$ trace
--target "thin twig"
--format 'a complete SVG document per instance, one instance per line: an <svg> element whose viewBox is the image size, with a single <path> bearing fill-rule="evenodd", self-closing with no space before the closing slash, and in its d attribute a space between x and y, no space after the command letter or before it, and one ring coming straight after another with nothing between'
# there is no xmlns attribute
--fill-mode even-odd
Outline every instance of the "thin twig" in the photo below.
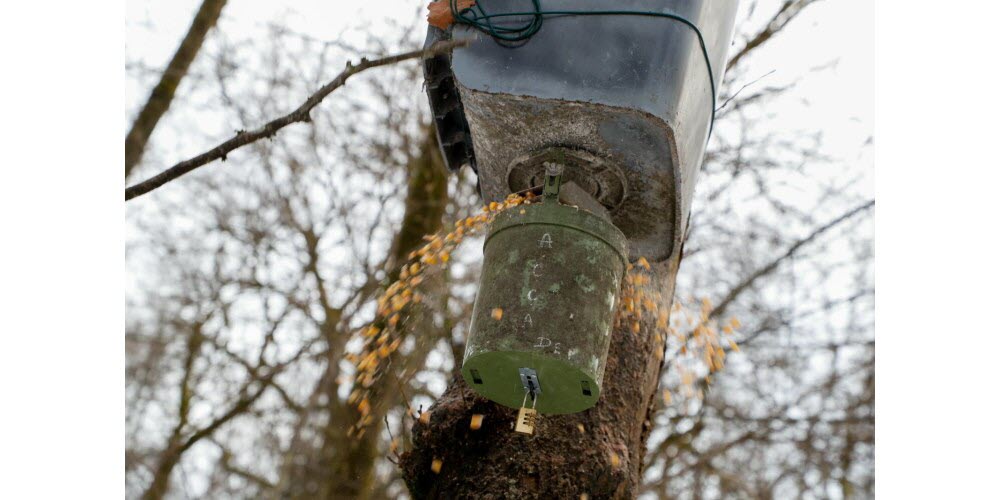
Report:
<svg viewBox="0 0 1000 500"><path fill-rule="evenodd" d="M194 157L176 164L164 171L144 181L129 187L125 191L126 201L149 192L197 168L216 160L225 160L228 153L253 142L274 136L280 129L297 122L310 122L310 111L330 94L344 85L349 77L371 68L390 65L406 60L419 58L424 59L438 55L469 44L470 40L454 40L445 42L439 42L429 49L420 49L373 60L362 59L357 65L349 63L344 71L309 97L305 102L292 112L271 121L259 128L249 131L238 131L235 136L212 149Z"/></svg>
<svg viewBox="0 0 1000 500"><path fill-rule="evenodd" d="M777 269L780 263L792 256L801 248L836 226L862 212L872 208L875 204L875 200L870 200L852 209L820 227L804 238L798 241L790 247L782 254L763 267L748 276L731 290L721 302L708 314L712 318L721 316L727 308L740 294L751 286L759 279Z"/></svg>
<svg viewBox="0 0 1000 500"><path fill-rule="evenodd" d="M406 414L412 418L412 409L410 405L410 400L408 396L404 390L401 382L394 372L390 371L390 373L393 377L402 396L405 402L406 408Z"/></svg>
<svg viewBox="0 0 1000 500"><path fill-rule="evenodd" d="M745 89L750 86L758 82L776 71L772 69L772 70L768 72L754 80L744 85L739 89L731 96L720 106L714 111L718 112L724 108L734 99Z"/></svg>
<svg viewBox="0 0 1000 500"><path fill-rule="evenodd" d="M771 39L781 31L807 7L819 0L786 0L765 26L762 30L748 40L743 47L730 57L726 67L726 71L730 71L744 58Z"/></svg>
<svg viewBox="0 0 1000 500"><path fill-rule="evenodd" d="M390 437L390 442L392 442L396 439L393 435L389 423L388 418L388 414L384 414L383 419L388 433ZM401 457L395 449L392 449L393 454L396 456L397 460ZM389 457L386 457L389 461L398 466L398 462Z"/></svg>

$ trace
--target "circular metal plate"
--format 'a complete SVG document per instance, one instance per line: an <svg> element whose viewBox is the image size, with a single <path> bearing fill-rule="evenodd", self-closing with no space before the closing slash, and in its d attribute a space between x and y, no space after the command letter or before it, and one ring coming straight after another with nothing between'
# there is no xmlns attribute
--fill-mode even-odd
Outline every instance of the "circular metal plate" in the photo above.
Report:
<svg viewBox="0 0 1000 500"><path fill-rule="evenodd" d="M508 182L511 192L517 192L543 185L545 176L544 162L560 163L565 167L562 176L562 183L573 182L599 202L612 213L620 207L626 196L627 190L625 178L617 166L585 151L559 147L555 147L516 158L511 164L508 174Z"/></svg>

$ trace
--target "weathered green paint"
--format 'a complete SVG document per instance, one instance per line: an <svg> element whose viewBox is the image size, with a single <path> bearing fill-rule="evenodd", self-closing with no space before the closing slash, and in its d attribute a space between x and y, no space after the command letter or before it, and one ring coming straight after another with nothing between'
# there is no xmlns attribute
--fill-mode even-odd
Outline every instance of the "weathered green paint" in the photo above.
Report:
<svg viewBox="0 0 1000 500"><path fill-rule="evenodd" d="M600 394L617 299L627 263L627 242L625 236L610 222L582 210L547 200L543 203L511 209L499 214L492 224L484 248L484 264L461 373L469 386L487 398L508 407L519 408L525 395L518 372L523 367L536 369L542 390L536 407L541 414L559 414L580 412L596 404ZM500 320L494 318L493 309L504 311ZM591 395L584 394L584 382ZM473 369L481 382L477 384Z"/></svg>

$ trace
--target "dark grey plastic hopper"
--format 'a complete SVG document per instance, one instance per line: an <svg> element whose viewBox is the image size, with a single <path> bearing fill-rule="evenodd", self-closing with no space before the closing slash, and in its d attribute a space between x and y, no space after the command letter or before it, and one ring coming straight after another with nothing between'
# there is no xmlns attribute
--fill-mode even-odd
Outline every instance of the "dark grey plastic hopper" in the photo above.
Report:
<svg viewBox="0 0 1000 500"><path fill-rule="evenodd" d="M425 62L427 89L444 157L453 171L468 163L478 174L481 193L485 201L499 201L510 193L541 184L543 162L554 161L565 165L564 177L589 193L608 210L615 225L629 238L629 255L660 261L678 251L711 123L713 104L709 71L694 30L678 21L662 18L622 15L614 16L547 16L540 31L528 40L511 47L467 26L454 26L446 32L431 26L426 44L449 38L472 38L475 42L451 56L441 56ZM626 10L667 12L680 15L698 26L704 38L716 84L722 80L738 0L542 0L542 10ZM532 11L531 0L478 0L492 13Z"/></svg>

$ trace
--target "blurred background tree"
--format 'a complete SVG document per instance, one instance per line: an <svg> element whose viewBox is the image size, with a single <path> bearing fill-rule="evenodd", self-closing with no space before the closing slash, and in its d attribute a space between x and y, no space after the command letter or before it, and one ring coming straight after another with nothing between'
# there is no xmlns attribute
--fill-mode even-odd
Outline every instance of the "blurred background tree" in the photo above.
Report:
<svg viewBox="0 0 1000 500"><path fill-rule="evenodd" d="M392 376L377 379L370 414L375 424L347 435L361 416L348 399L356 384L354 367L344 356L361 348L359 332L374 317L376 297L421 238L479 209L473 172L446 175L433 140L418 65L411 61L359 75L313 111L311 123L295 125L127 205L127 256L126 491L135 498L397 498L409 495L395 462L407 447L415 409L426 408L443 392L461 356L478 270L479 244L466 242L447 270L425 285L425 308L408 321L405 340L393 358ZM676 295L684 303L709 299L711 316L741 321L725 371L689 384L678 370L665 369L659 382L666 391L651 422L637 493L643 498L864 498L874 495L874 307L870 135L848 142L823 137L828 130L789 127L789 108L809 112L816 90L815 76L837 71L837 60L818 55L800 71L792 64L778 66L768 48L807 43L827 4L788 0L744 3L719 104L718 120L699 182ZM290 111L343 68L345 62L419 47L425 29L420 8L401 3L368 11L324 38L302 30L302 13L255 18L229 4L195 55L136 163L132 179L143 178L230 135ZM149 92L165 75L150 51L130 44L126 50L130 83L126 118L131 128L156 94ZM157 37L158 18L146 2L134 2L127 22L133 29ZM195 30L204 5L170 6L183 29Z"/></svg>

